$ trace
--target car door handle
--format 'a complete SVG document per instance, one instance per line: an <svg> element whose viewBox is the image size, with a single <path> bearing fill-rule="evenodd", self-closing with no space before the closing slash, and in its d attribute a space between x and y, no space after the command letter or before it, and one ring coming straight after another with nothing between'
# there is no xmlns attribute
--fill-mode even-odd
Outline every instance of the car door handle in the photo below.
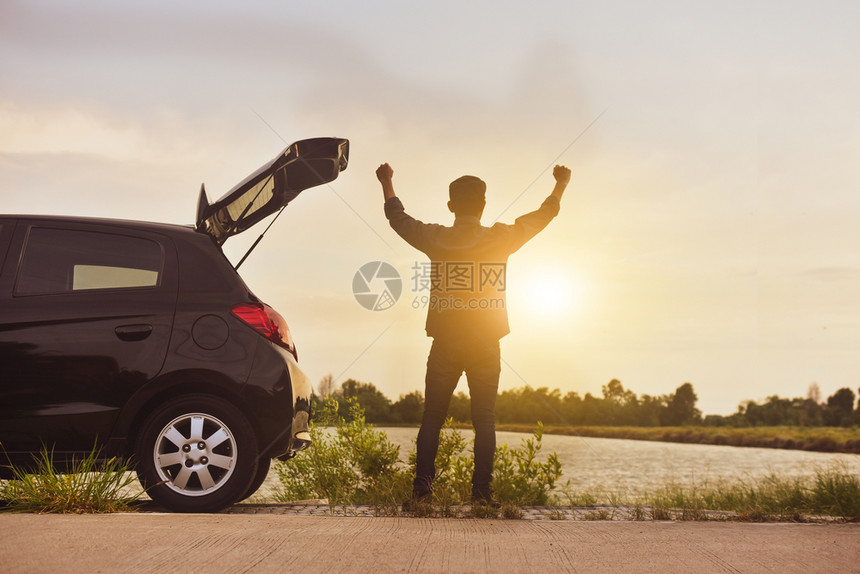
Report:
<svg viewBox="0 0 860 574"><path fill-rule="evenodd" d="M120 340L131 342L140 341L146 339L152 332L153 328L151 324L134 324L130 325L125 325L116 327L115 332L117 336Z"/></svg>

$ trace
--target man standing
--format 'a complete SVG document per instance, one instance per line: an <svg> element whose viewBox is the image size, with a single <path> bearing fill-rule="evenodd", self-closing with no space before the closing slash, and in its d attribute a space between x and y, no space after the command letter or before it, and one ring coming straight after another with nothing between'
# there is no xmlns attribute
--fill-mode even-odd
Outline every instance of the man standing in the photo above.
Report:
<svg viewBox="0 0 860 574"><path fill-rule="evenodd" d="M433 340L427 363L425 383L425 409L417 440L417 465L411 501L430 502L435 472L435 461L441 432L452 396L462 373L466 373L471 399L471 416L475 434L472 504L493 504L491 482L495 449L495 406L500 370L499 340L509 332L505 292L505 276L508 257L544 228L559 212L559 202L570 179L570 169L559 165L554 167L555 188L539 209L517 218L513 225L497 223L488 228L479 223L485 206L486 183L474 176L464 176L450 183L448 207L455 217L453 226L422 223L407 214L393 187L393 170L386 162L375 171L383 189L385 214L392 228L408 243L429 257L431 290L425 331Z"/></svg>

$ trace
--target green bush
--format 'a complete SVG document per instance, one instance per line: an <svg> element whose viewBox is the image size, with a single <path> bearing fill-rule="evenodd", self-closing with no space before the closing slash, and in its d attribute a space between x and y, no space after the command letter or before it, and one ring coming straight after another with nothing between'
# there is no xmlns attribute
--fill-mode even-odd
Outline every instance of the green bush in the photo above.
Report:
<svg viewBox="0 0 860 574"><path fill-rule="evenodd" d="M538 462L537 458L542 447L543 425L539 422L532 438L522 439L522 448L516 449L504 444L497 449L495 461L493 487L500 502L504 502L521 505L545 505L550 503L551 492L562 475L561 463L555 453L548 454L546 462Z"/></svg>
<svg viewBox="0 0 860 574"><path fill-rule="evenodd" d="M283 490L275 495L278 501L288 501L315 498L327 498L330 505L371 504L379 511L392 513L410 496L416 461L415 450L410 452L405 461L401 460L399 447L391 443L383 431L376 430L366 422L363 409L353 398L349 401L348 417L339 416L337 400L330 399L322 403L310 430L314 446L289 461L277 464L276 468ZM550 500L551 492L561 475L561 465L555 454L550 454L545 462L538 461L542 443L543 427L539 424L532 438L524 439L520 449L501 444L496 453L493 487L500 502L509 505L544 505ZM437 475L434 482L434 500L444 516L450 507L470 503L473 466L472 447L458 430L453 428L450 417L441 434L436 460Z"/></svg>
<svg viewBox="0 0 860 574"><path fill-rule="evenodd" d="M354 398L349 399L348 419L338 414L338 402L330 398L321 405L310 427L312 447L287 462L276 463L276 468L283 490L275 495L277 501L288 501L315 498L327 498L330 505L370 504L379 509L393 511L399 501L411 492L411 477L399 457L399 447L391 443L383 432L374 430L366 421L363 410Z"/></svg>
<svg viewBox="0 0 860 574"><path fill-rule="evenodd" d="M53 513L73 513L115 512L128 510L131 504L141 496L142 492L128 495L128 488L137 481L125 461L114 457L105 462L99 460L99 452L96 447L85 457L79 460L73 459L69 474L60 473L54 465L53 452L43 447L32 471L10 466L14 477L0 486L0 496L6 503L6 511L17 511Z"/></svg>

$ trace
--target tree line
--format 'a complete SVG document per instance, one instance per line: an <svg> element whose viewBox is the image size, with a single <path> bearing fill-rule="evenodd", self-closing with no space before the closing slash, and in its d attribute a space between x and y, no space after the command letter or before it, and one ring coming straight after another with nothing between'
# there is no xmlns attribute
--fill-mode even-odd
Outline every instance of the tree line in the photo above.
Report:
<svg viewBox="0 0 860 574"><path fill-rule="evenodd" d="M856 395L850 388L844 387L839 389L825 401L821 401L818 385L814 383L810 386L806 397L789 399L773 395L760 404L753 401L745 401L740 404L736 413L726 417L711 415L705 417L704 424L712 426L778 426L776 425L850 427L860 425L860 400L855 403Z"/></svg>
<svg viewBox="0 0 860 574"><path fill-rule="evenodd" d="M822 402L817 384L810 385L807 397L788 399L772 396L759 404L754 401L743 401L733 415L704 415L696 406L698 398L691 382L682 383L673 393L662 395L639 395L624 387L619 380L614 379L602 387L602 396L569 392L563 395L559 389L523 387L501 391L496 401L496 419L498 423L533 424L539 420L548 425L601 426L638 426L642 427L699 425L738 427L791 425L796 426L835 426L850 427L860 424L860 403L855 406L856 396L850 388L842 388ZM420 424L425 397L418 390L401 396L393 402L371 383L348 379L337 388L330 374L322 380L314 400L318 405L327 395L338 399L342 415L346 416L348 399L354 397L365 410L366 421L377 424ZM452 396L449 414L455 422L471 423L469 394L461 391Z"/></svg>

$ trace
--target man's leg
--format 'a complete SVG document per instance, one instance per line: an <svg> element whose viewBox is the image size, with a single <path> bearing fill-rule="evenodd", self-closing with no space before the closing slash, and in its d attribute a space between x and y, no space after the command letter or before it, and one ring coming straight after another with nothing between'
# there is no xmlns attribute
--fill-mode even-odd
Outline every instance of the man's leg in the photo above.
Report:
<svg viewBox="0 0 860 574"><path fill-rule="evenodd" d="M492 476L495 447L495 407L500 371L499 340L491 341L478 340L471 347L466 372L471 398L471 417L475 431L473 489L473 498L488 501L491 493L490 484Z"/></svg>
<svg viewBox="0 0 860 574"><path fill-rule="evenodd" d="M438 449L441 429L447 416L451 398L464 368L459 360L460 353L457 345L434 339L428 358L425 382L425 404L423 417L417 440L417 456L416 475L413 488L415 494L422 495L430 492L432 482L435 477L435 460Z"/></svg>

